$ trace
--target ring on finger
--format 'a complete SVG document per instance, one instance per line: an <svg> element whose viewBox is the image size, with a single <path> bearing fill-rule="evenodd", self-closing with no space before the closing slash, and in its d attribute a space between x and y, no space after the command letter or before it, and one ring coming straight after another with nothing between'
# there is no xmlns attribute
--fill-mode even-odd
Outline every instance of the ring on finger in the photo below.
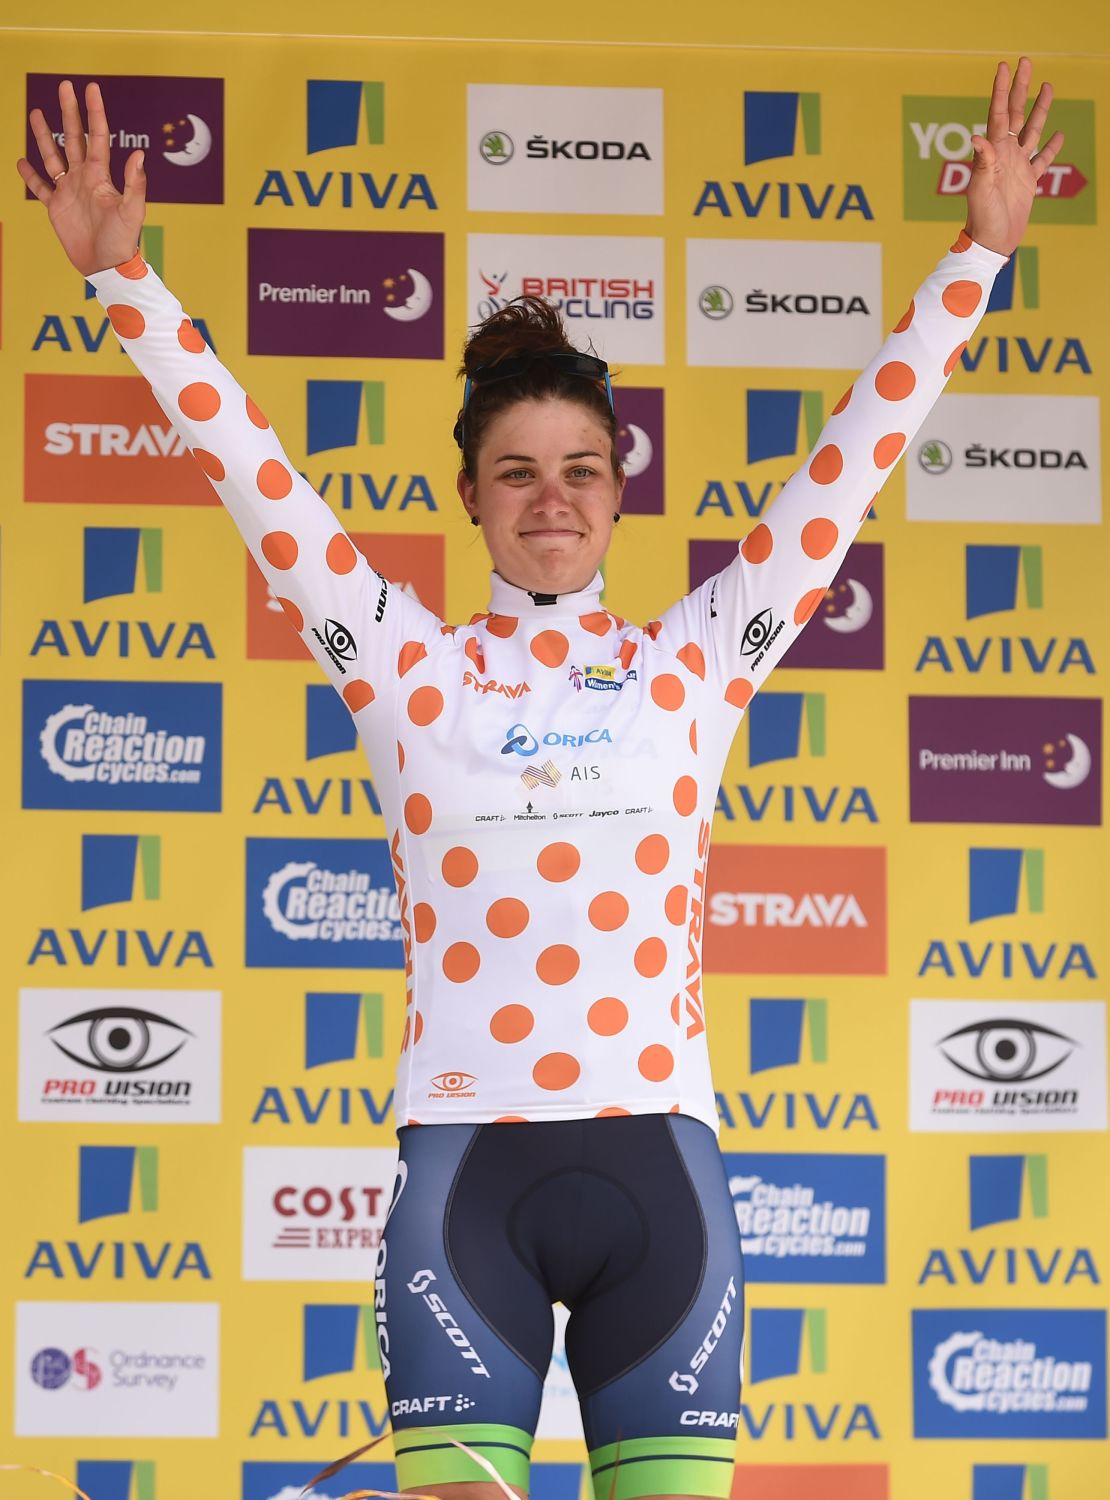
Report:
<svg viewBox="0 0 1110 1500"><path fill-rule="evenodd" d="M67 174L67 169L62 169L64 170L53 176L53 181L55 184L63 177Z"/></svg>

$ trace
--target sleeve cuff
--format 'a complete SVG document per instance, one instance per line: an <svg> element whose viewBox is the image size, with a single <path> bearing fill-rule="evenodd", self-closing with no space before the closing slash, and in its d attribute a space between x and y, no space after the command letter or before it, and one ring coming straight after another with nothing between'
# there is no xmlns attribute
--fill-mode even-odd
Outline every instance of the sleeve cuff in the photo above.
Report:
<svg viewBox="0 0 1110 1500"><path fill-rule="evenodd" d="M140 280L148 274L150 269L138 250L129 260L113 268L90 274L86 279L98 289L103 285L110 284L111 278L118 275L130 280Z"/></svg>
<svg viewBox="0 0 1110 1500"><path fill-rule="evenodd" d="M966 256L971 264L976 265L995 274L1009 262L1010 257L991 250L973 240L964 227L950 248L950 253Z"/></svg>

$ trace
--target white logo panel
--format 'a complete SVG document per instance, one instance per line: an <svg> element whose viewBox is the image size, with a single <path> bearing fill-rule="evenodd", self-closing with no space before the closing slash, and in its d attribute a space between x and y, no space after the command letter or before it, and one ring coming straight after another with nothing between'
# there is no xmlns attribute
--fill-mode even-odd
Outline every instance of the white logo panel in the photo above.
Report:
<svg viewBox="0 0 1110 1500"><path fill-rule="evenodd" d="M45 1302L16 1305L15 1434L19 1436L105 1437L217 1437L219 1429L219 1305L211 1303L114 1303Z"/></svg>
<svg viewBox="0 0 1110 1500"><path fill-rule="evenodd" d="M950 395L940 397L906 453L907 519L924 521L1021 522L1040 524L1097 524L1101 521L1100 418L1098 397Z"/></svg>
<svg viewBox="0 0 1110 1500"><path fill-rule="evenodd" d="M396 1148L247 1148L243 1152L243 1279L270 1281L326 1281L371 1283L395 1177L397 1155Z"/></svg>
<svg viewBox="0 0 1110 1500"><path fill-rule="evenodd" d="M28 989L20 991L19 1064L19 1119L28 1122L166 1124L219 1123L221 1116L221 995L215 991L108 989Z"/></svg>
<svg viewBox="0 0 1110 1500"><path fill-rule="evenodd" d="M530 86L473 84L468 86L468 206L471 211L660 215L663 211L663 95L660 89Z"/></svg>
<svg viewBox="0 0 1110 1500"><path fill-rule="evenodd" d="M882 253L879 244L744 240L687 239L687 362L693 366L800 369L857 369L865 365L881 346L885 332L882 314Z"/></svg>

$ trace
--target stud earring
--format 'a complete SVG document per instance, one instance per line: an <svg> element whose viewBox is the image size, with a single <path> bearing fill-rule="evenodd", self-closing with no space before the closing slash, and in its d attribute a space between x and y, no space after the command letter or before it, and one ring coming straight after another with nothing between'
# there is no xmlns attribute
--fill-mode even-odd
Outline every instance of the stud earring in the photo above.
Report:
<svg viewBox="0 0 1110 1500"><path fill-rule="evenodd" d="M614 524L620 523L621 518L621 514L618 512L614 512L612 519Z"/></svg>
<svg viewBox="0 0 1110 1500"><path fill-rule="evenodd" d="M480 522L477 515L472 514L470 518L470 524L473 526L479 526Z"/></svg>

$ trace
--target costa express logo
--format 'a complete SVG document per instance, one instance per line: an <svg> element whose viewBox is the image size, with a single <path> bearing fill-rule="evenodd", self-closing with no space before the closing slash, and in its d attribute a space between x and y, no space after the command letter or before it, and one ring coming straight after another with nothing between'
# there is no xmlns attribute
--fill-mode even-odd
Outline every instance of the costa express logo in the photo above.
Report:
<svg viewBox="0 0 1110 1500"><path fill-rule="evenodd" d="M331 771L321 776L266 776L250 810L256 815L276 812L285 817L295 814L315 817L321 814L364 817L368 812L380 817L381 806L372 780L367 776L341 776ZM328 684L305 685L305 760L310 761L358 750L358 736L349 710L340 695Z"/></svg>
<svg viewBox="0 0 1110 1500"><path fill-rule="evenodd" d="M253 200L255 207L266 206L276 213L281 208L355 210L359 212L419 208L435 212L439 207L427 173L394 166L394 152L383 151L389 140L386 84L382 81L311 79L306 80L304 167L292 164L297 160L266 169ZM322 162L307 162L307 158L335 152L345 153ZM395 130L394 139L405 145L405 131ZM286 117L291 125L296 117L290 112Z"/></svg>
<svg viewBox="0 0 1110 1500"><path fill-rule="evenodd" d="M908 220L936 220L962 224L966 210L963 200L971 177L972 133L986 133L983 99L916 95L903 97L904 217ZM1053 162L1037 185L1033 219L1041 223L1095 224L1096 218L1094 101L1053 99L1053 125L1066 135L1065 159Z"/></svg>
<svg viewBox="0 0 1110 1500"><path fill-rule="evenodd" d="M824 220L841 221L850 214L858 215L853 223L875 218L862 185L857 183L816 182L792 180L770 181L761 174L740 179L705 181L693 211L694 218L711 211L726 217ZM795 158L794 170L810 175L808 158L820 156L822 149L822 101L819 93L790 91L745 91L743 98L743 164L745 168L775 162L770 171L778 176L795 174L780 163Z"/></svg>
<svg viewBox="0 0 1110 1500"><path fill-rule="evenodd" d="M157 1500L156 1464L149 1460L122 1461L118 1460L87 1460L77 1459L75 1480L77 1487L98 1500Z"/></svg>
<svg viewBox="0 0 1110 1500"><path fill-rule="evenodd" d="M384 997L377 993L310 992L305 995L303 1068L308 1071L345 1062L357 1062L357 1067L339 1075L351 1078L365 1076L367 1058L383 1058ZM253 1126L270 1120L280 1125L340 1126L364 1129L367 1124L382 1125L388 1117L393 1104L393 1089L386 1090L380 1100L372 1089L357 1083L340 1084L329 1078L310 1086L266 1084L249 1121Z"/></svg>
<svg viewBox="0 0 1110 1500"><path fill-rule="evenodd" d="M705 936L705 970L710 973L886 973L886 856L883 848L809 847L719 847L710 863L708 913Z"/></svg>
<svg viewBox="0 0 1110 1500"><path fill-rule="evenodd" d="M1045 1154L1020 1155L970 1155L968 1162L968 1218L974 1244L929 1248L917 1284L946 1286L1021 1285L1028 1290L1049 1286L1057 1288L1084 1282L1088 1288L1102 1284L1092 1249L1055 1244L1049 1212L1049 1160ZM1021 1236L1024 1244L998 1244L998 1225L1018 1225L1006 1238Z"/></svg>
<svg viewBox="0 0 1110 1500"><path fill-rule="evenodd" d="M761 1384L799 1375L830 1376L831 1360L828 1310L816 1307L752 1308L747 1343L749 1375L746 1387L747 1400L741 1403L741 1428L751 1440L775 1439L827 1442L863 1438L881 1440L881 1429L872 1407L845 1391L843 1377L830 1377L835 1393L802 1403L765 1398L766 1393L753 1389Z"/></svg>
<svg viewBox="0 0 1110 1500"><path fill-rule="evenodd" d="M364 1387L366 1371L381 1371L373 1304L328 1304L305 1304L302 1313L302 1353L301 1380L305 1385L328 1377L350 1373L360 1375L359 1384ZM372 1438L382 1435L388 1421L388 1410L377 1408L368 1400L340 1398L315 1392L297 1398L269 1397L261 1399L247 1435L252 1438L268 1434L279 1438L328 1436L338 1438L363 1433ZM352 1481L345 1472L346 1485Z"/></svg>
<svg viewBox="0 0 1110 1500"><path fill-rule="evenodd" d="M25 375L24 468L24 500L29 503L69 503L107 505L218 505L220 501L189 450L158 405L146 380L132 376L40 375Z"/></svg>
<svg viewBox="0 0 1110 1500"><path fill-rule="evenodd" d="M247 967L321 967L400 968L403 963L401 913L386 840L270 839L247 839L246 914Z"/></svg>
<svg viewBox="0 0 1110 1500"><path fill-rule="evenodd" d="M61 1243L45 1238L37 1242L24 1271L24 1278L124 1280L178 1280L191 1276L212 1279L205 1251L199 1242L163 1240L159 1243L131 1237L114 1241L69 1239ZM83 1146L79 1148L77 1224L82 1225L107 1217L156 1214L160 1207L159 1182L159 1148L146 1146ZM141 1234L142 1228L131 1225L130 1235Z"/></svg>
<svg viewBox="0 0 1110 1500"><path fill-rule="evenodd" d="M443 234L431 233L273 229L248 229L248 353L330 357L442 359L443 355Z"/></svg>
<svg viewBox="0 0 1110 1500"><path fill-rule="evenodd" d="M32 657L51 651L61 657L130 659L134 656L155 661L181 660L196 652L210 660L217 656L205 625L199 621L155 623L144 619L94 620L52 618L41 621L28 654ZM104 599L137 594L154 595L162 593L164 569L163 529L150 527L85 527L83 551L83 602L87 605Z"/></svg>

